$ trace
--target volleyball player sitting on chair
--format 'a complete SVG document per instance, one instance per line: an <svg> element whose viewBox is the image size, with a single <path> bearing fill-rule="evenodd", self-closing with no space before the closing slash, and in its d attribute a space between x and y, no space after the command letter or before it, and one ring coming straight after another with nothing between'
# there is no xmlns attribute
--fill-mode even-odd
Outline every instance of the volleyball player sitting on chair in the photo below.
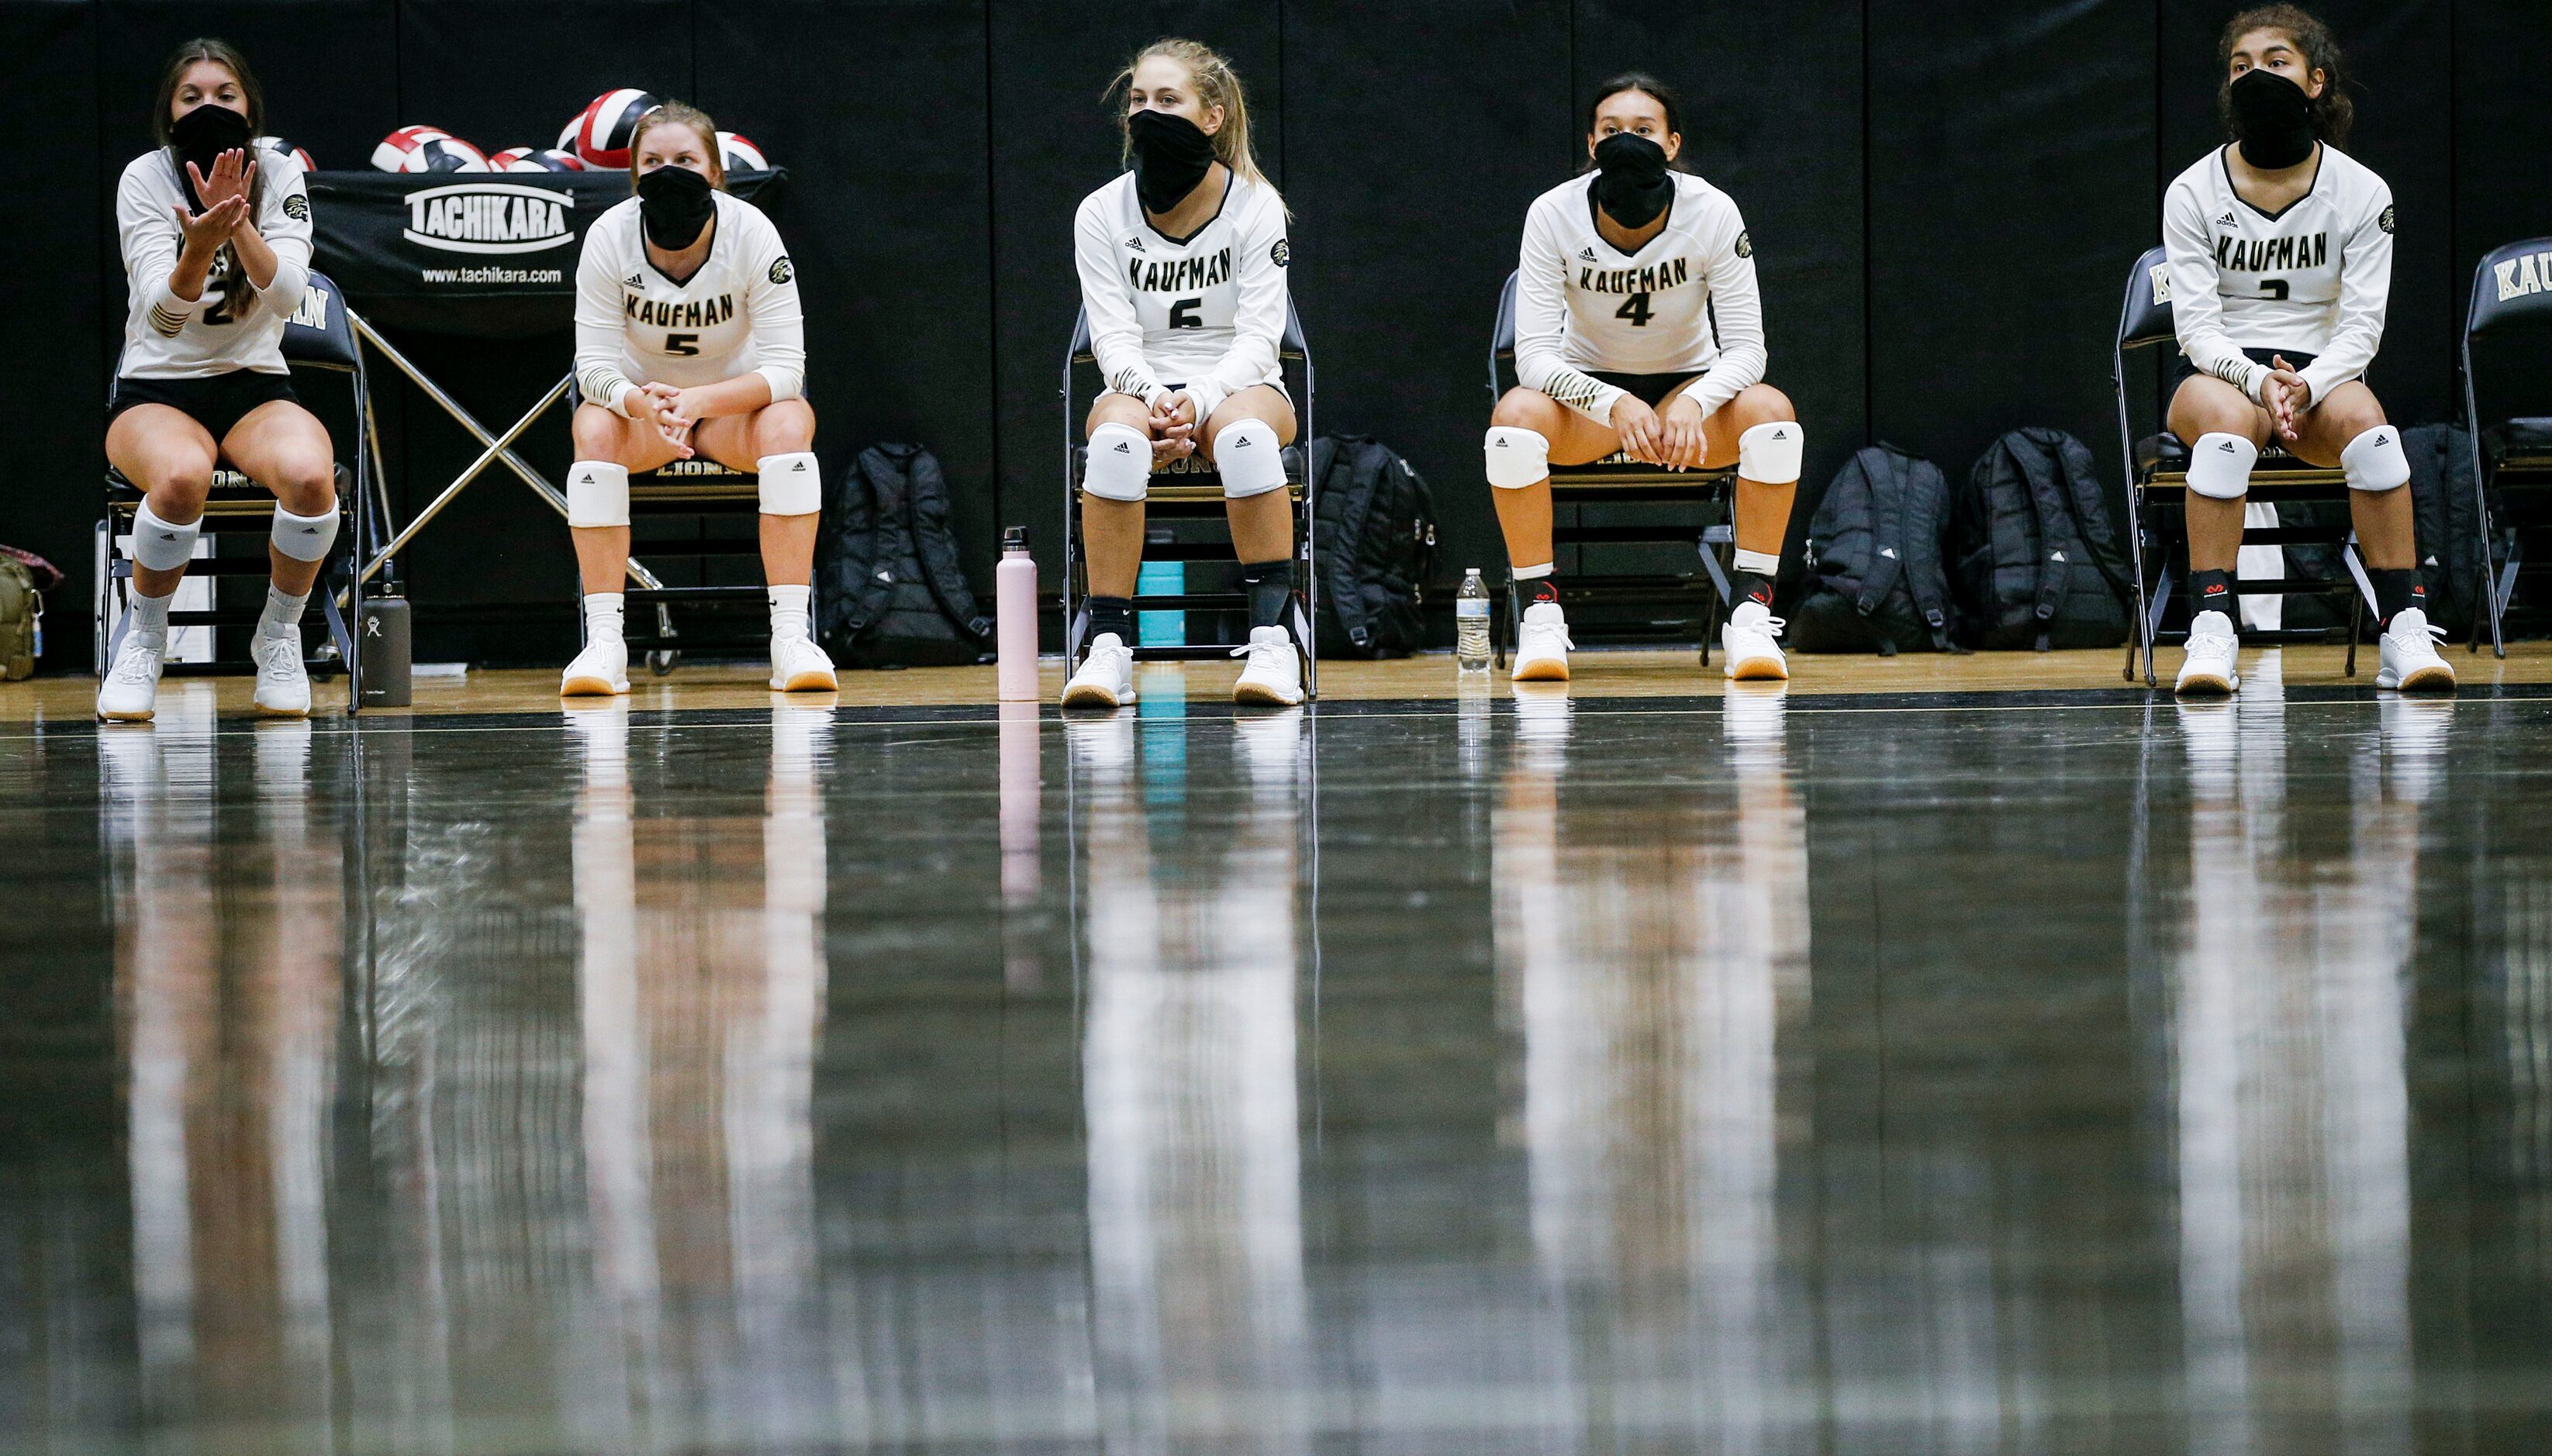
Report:
<svg viewBox="0 0 2552 1456"><path fill-rule="evenodd" d="M821 494L811 408L802 396L805 364L802 319L793 266L774 225L754 206L727 193L714 125L697 109L672 102L640 119L631 140L632 196L595 220L582 246L576 321L578 407L571 423L576 455L566 489L583 589L585 646L563 675L563 695L628 692L622 584L629 553L630 476L699 453L731 468L759 473L761 549L771 604L771 689L831 691L836 685L833 664L810 635L809 584Z"/></svg>
<svg viewBox="0 0 2552 1456"><path fill-rule="evenodd" d="M250 650L259 667L253 700L261 713L306 717L311 701L298 626L307 597L339 529L333 449L326 429L294 396L279 343L307 282L311 248L310 210L301 163L288 154L250 145L265 124L262 90L240 53L222 41L186 42L171 57L158 89L152 123L161 145L128 164L117 186L117 222L130 301L105 442L110 463L145 495L133 519L133 597L95 705L101 720L150 720L167 644L169 608L197 542L214 471L225 461L275 493L269 592Z"/></svg>
<svg viewBox="0 0 2552 1456"><path fill-rule="evenodd" d="M1585 465L1623 451L1638 461L1677 468L1735 467L1735 605L1723 630L1727 676L1738 678L1786 678L1769 604L1802 458L1802 433L1788 397L1761 381L1767 359L1752 245L1738 209L1726 193L1675 166L1681 144L1676 98L1655 79L1633 72L1607 81L1597 92L1587 131L1591 172L1537 197L1526 220L1515 291L1517 386L1497 403L1484 444L1486 470L1524 607L1512 676L1517 680L1567 679L1569 640L1553 571L1549 465Z"/></svg>
<svg viewBox="0 0 2552 1456"><path fill-rule="evenodd" d="M2175 327L2180 348L2168 414L2169 430L2189 447L2185 502L2191 622L2176 689L2182 693L2232 693L2239 683L2233 584L2253 465L2272 438L2296 459L2345 472L2358 549L2368 568L2382 630L2378 687L2450 691L2455 675L2435 650L2418 564L2407 455L2362 375L2381 345L2389 293L2395 212L2385 180L2333 145L2346 139L2353 113L2338 48L2321 22L2292 5L2272 5L2237 14L2222 36L2219 103L2234 139L2177 176L2166 192L2164 228Z"/></svg>

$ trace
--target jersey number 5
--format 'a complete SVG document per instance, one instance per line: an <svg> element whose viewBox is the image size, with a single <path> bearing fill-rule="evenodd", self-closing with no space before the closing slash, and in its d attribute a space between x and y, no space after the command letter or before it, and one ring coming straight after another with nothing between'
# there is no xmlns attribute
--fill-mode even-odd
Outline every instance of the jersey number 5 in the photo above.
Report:
<svg viewBox="0 0 2552 1456"><path fill-rule="evenodd" d="M663 353L672 356L697 357L699 351L696 344L697 335L693 333L668 333Z"/></svg>
<svg viewBox="0 0 2552 1456"><path fill-rule="evenodd" d="M1202 319L1196 316L1196 311L1202 307L1202 298L1178 299L1169 310L1168 327L1173 329L1205 327Z"/></svg>
<svg viewBox="0 0 2552 1456"><path fill-rule="evenodd" d="M2259 287L2263 296L2278 301L2286 301L2289 295L2289 281L2284 278L2265 278L2260 280Z"/></svg>
<svg viewBox="0 0 2552 1456"><path fill-rule="evenodd" d="M1616 318L1627 320L1635 327L1644 327L1649 322L1651 315L1648 292L1639 292L1629 296L1615 314Z"/></svg>

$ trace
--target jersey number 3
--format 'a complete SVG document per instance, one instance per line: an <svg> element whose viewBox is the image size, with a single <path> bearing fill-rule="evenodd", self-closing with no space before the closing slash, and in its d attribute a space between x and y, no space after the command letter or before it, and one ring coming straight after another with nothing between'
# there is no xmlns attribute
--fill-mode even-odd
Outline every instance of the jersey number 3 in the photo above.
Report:
<svg viewBox="0 0 2552 1456"><path fill-rule="evenodd" d="M2284 278L2265 278L2259 281L2259 289L2263 296L2278 301L2286 301L2289 295L2289 281Z"/></svg>
<svg viewBox="0 0 2552 1456"><path fill-rule="evenodd" d="M1640 292L1629 295L1614 316L1628 321L1635 327L1644 327L1650 321L1651 313L1648 292Z"/></svg>
<svg viewBox="0 0 2552 1456"><path fill-rule="evenodd" d="M669 356L694 357L700 354L695 340L699 337L693 333L668 333L663 353Z"/></svg>

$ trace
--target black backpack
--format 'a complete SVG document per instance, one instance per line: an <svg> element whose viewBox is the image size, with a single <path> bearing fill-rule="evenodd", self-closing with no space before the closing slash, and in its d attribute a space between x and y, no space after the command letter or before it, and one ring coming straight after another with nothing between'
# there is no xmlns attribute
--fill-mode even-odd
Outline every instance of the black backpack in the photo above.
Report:
<svg viewBox="0 0 2552 1456"><path fill-rule="evenodd" d="M839 476L825 502L815 570L818 640L837 662L850 667L964 665L989 661L994 625L978 608L948 524L949 494L938 462L918 445L885 444L862 451L853 468Z"/></svg>
<svg viewBox="0 0 2552 1456"><path fill-rule="evenodd" d="M1965 614L1964 640L1978 648L2109 648L2124 643L2130 626L2133 585L2089 452L2078 440L2059 430L2034 426L2005 433L1980 457L1953 507L1956 578Z"/></svg>
<svg viewBox="0 0 2552 1456"><path fill-rule="evenodd" d="M1785 636L1799 651L1815 652L1958 651L1951 636L1948 583L1941 557L1950 509L1949 485L1937 466L1883 443L1858 451L1832 481L1811 520L1807 538L1807 592L1789 617Z"/></svg>
<svg viewBox="0 0 2552 1456"><path fill-rule="evenodd" d="M1317 438L1310 447L1310 476L1319 482L1313 528L1319 572L1317 647L1321 656L1375 658L1406 657L1424 645L1423 584L1434 569L1436 534L1431 492L1423 478L1398 455L1369 437L1342 435Z"/></svg>
<svg viewBox="0 0 2552 1456"><path fill-rule="evenodd" d="M2428 600L2425 613L2433 624L2448 629L2459 641L2468 633L2488 585L2487 547L2476 498L2470 436L2463 430L2440 424L2404 429L2401 442L2409 463L2418 557L2425 571Z"/></svg>

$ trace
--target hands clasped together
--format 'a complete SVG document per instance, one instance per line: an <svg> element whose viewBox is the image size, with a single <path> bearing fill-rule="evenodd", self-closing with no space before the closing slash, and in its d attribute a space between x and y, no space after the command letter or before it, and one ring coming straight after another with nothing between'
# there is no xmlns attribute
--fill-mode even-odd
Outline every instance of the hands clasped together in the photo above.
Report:
<svg viewBox="0 0 2552 1456"><path fill-rule="evenodd" d="M1678 470L1703 468L1707 449L1702 408L1689 395L1679 391L1666 402L1662 415L1635 395L1625 391L1612 407L1609 420L1620 440L1621 448L1635 460Z"/></svg>

